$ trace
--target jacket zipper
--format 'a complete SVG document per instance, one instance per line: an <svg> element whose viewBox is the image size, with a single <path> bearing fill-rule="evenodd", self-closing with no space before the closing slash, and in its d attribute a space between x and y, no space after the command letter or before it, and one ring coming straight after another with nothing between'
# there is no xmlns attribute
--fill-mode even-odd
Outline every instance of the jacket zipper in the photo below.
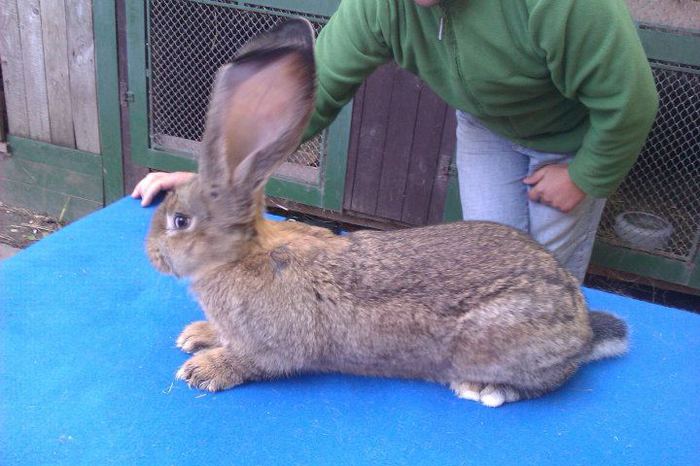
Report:
<svg viewBox="0 0 700 466"><path fill-rule="evenodd" d="M440 6L442 13L439 24L438 35L438 40L442 40L447 33L447 39L451 48L454 61L459 81L463 83L465 82L459 62L456 37L454 35L454 31L448 31L447 29L449 26L448 22L449 18L449 2L443 0L440 4Z"/></svg>
<svg viewBox="0 0 700 466"><path fill-rule="evenodd" d="M441 11L441 15L439 20L438 31L438 41L442 41L444 37L446 25L448 18L448 14L449 0L441 0L439 7Z"/></svg>

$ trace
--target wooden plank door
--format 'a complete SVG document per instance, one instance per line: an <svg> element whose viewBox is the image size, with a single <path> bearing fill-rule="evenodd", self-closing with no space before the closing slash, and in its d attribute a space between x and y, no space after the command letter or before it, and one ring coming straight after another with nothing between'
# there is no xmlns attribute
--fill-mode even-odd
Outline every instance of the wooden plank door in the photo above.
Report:
<svg viewBox="0 0 700 466"><path fill-rule="evenodd" d="M390 63L379 68L357 92L354 101L344 200L344 210L346 214L382 222L410 225L423 225L442 221L448 181L448 173L454 150L456 121L453 109L448 106L418 78Z"/></svg>

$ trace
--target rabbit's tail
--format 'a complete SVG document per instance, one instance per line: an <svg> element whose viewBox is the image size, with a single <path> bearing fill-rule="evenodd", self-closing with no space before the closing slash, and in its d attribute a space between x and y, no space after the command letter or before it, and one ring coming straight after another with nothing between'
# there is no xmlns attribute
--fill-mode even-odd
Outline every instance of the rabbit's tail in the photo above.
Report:
<svg viewBox="0 0 700 466"><path fill-rule="evenodd" d="M629 343L627 324L621 319L611 314L603 312L590 311L589 315L590 323L593 333L592 349L589 354L585 357L584 362L594 361L600 359L619 356L627 352Z"/></svg>

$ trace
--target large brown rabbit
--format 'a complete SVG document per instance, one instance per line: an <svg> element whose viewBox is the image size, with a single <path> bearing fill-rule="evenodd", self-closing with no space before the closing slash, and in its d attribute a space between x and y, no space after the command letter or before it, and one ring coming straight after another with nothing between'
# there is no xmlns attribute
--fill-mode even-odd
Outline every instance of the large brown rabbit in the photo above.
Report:
<svg viewBox="0 0 700 466"><path fill-rule="evenodd" d="M285 376L303 372L334 372L423 379L449 385L460 397L476 400L488 406L539 396L562 385L585 361L624 353L627 347L626 323L608 314L588 311L576 279L559 265L552 255L519 231L490 222L464 222L389 232L359 232L344 236L300 223L265 221L263 217L265 183L277 165L297 147L313 107L315 79L312 27L304 20L294 19L249 43L231 65L224 66L218 73L212 93L199 176L168 195L155 213L146 246L151 261L162 272L188 277L208 320L187 325L176 344L185 351L197 353L178 370L177 377L196 387L212 391L223 390L245 382Z"/></svg>

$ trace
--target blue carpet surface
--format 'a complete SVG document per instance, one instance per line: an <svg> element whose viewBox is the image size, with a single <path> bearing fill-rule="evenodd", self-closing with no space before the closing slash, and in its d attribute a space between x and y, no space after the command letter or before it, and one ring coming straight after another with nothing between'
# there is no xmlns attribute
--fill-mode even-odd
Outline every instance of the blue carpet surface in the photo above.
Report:
<svg viewBox="0 0 700 466"><path fill-rule="evenodd" d="M186 324L203 316L181 281L156 273L143 253L143 242L153 210L141 208L136 200L124 199L71 225L0 264L0 465L62 464L179 465L290 464L450 464L685 465L700 464L700 316L597 291L585 290L591 307L613 311L627 320L632 332L632 349L625 358L594 363L585 367L559 391L542 398L491 409L455 397L447 388L425 382L376 379L341 375L307 376L245 385L216 395L193 390L173 378L176 370L188 357L175 348L175 339Z"/></svg>

